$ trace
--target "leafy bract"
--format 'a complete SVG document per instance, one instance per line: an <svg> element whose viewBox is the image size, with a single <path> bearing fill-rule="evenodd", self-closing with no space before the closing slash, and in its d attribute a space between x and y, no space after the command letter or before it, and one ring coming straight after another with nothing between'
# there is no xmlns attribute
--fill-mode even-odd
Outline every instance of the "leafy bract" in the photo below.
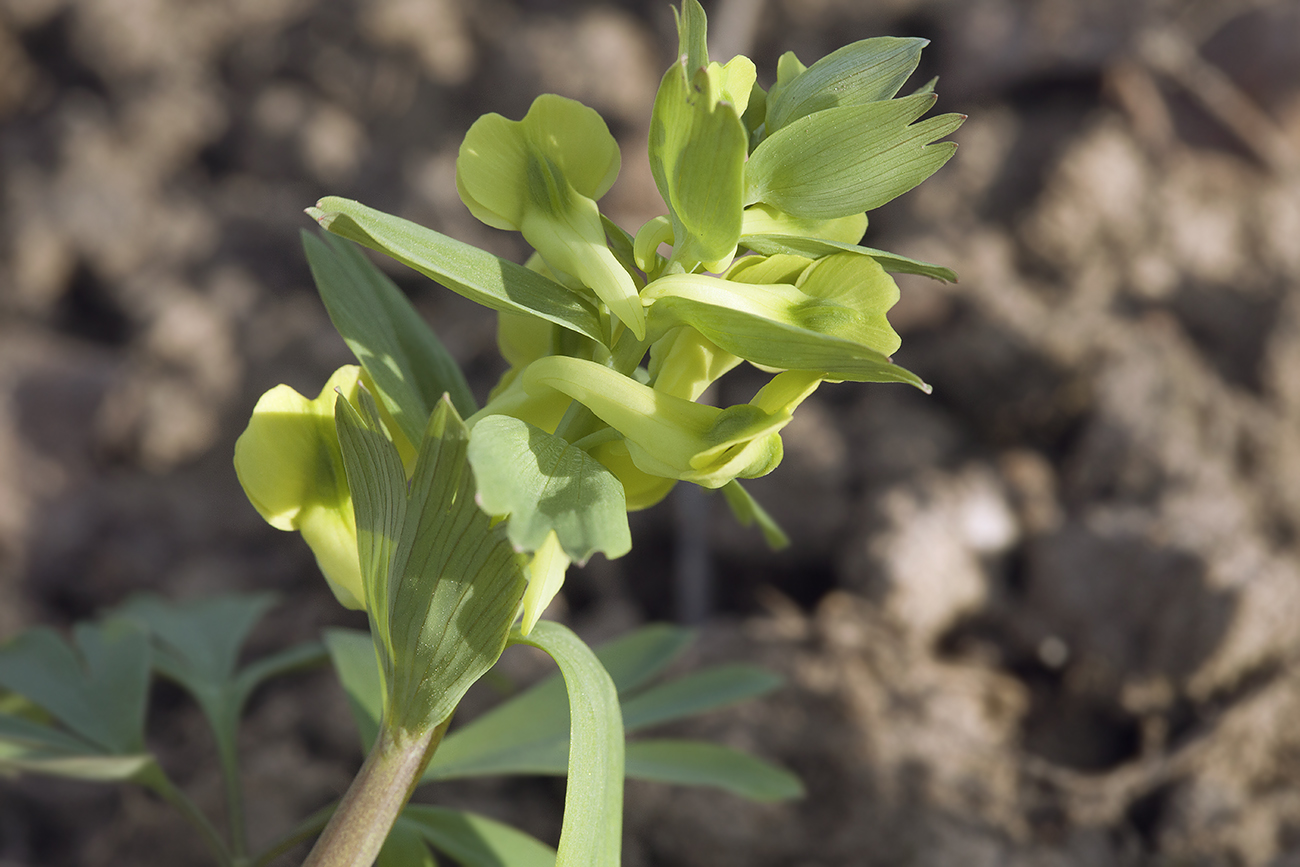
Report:
<svg viewBox="0 0 1300 867"><path fill-rule="evenodd" d="M581 865L609 865L615 867L620 863L624 769L624 734L617 691L612 679L590 648L567 628L557 623L542 620L527 638L516 633L511 640L542 649L556 661L566 685L570 723L566 795L563 821L556 859L557 867L577 867Z"/></svg>
<svg viewBox="0 0 1300 867"><path fill-rule="evenodd" d="M923 93L903 98L830 108L795 119L772 134L754 149L746 166L745 204L764 202L796 216L814 219L831 219L870 210L911 189L940 168L955 153L955 142L935 142L957 129L966 118L952 113L913 124L938 98L933 94Z"/></svg>
<svg viewBox="0 0 1300 867"><path fill-rule="evenodd" d="M606 468L579 448L520 419L498 415L485 417L476 424L468 453L477 480L480 505L491 515L510 515L507 532L512 543L521 550L532 551L539 549L550 532L555 532L563 549L570 559L582 565L596 550L613 559L627 553L632 546L622 486Z"/></svg>
<svg viewBox="0 0 1300 867"><path fill-rule="evenodd" d="M352 244L327 234L322 240L304 231L303 244L320 296L334 325L373 382L382 403L412 444L416 444L431 410L444 392L464 417L478 409L460 367L396 285Z"/></svg>
<svg viewBox="0 0 1300 867"><path fill-rule="evenodd" d="M428 421L409 490L395 449L380 430L373 400L361 393L365 419L344 399L336 403L336 423L357 517L358 546L371 629L383 668L386 693L385 724L423 732L447 718L467 689L499 658L525 586L521 562L503 533L474 503L474 482L467 456L468 432L448 400L440 401Z"/></svg>
<svg viewBox="0 0 1300 867"><path fill-rule="evenodd" d="M856 105L891 99L917 67L922 49L928 44L928 40L917 38L878 37L859 41L843 47L822 58L793 78L769 98L766 111L766 128L769 135L794 120L821 110L843 105Z"/></svg>
<svg viewBox="0 0 1300 867"><path fill-rule="evenodd" d="M868 256L878 262L886 272L916 274L951 283L956 282L957 276L951 269L872 248L822 238L802 237L790 235L757 234L741 236L740 246L764 255L790 254L811 258L818 258L842 252L855 253Z"/></svg>
<svg viewBox="0 0 1300 867"><path fill-rule="evenodd" d="M322 227L335 234L386 254L431 278L447 288L492 309L537 316L597 341L603 340L599 319L593 306L575 292L531 270L417 224L376 210L354 201L337 197L326 197L307 211Z"/></svg>

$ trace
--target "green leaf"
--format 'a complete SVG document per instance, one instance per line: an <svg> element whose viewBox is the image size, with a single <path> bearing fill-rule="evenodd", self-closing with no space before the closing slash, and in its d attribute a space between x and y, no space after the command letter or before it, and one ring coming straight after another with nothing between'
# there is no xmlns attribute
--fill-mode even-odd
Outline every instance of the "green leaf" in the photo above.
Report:
<svg viewBox="0 0 1300 867"><path fill-rule="evenodd" d="M22 633L0 649L0 686L27 697L102 753L124 756L144 753L144 720L150 669L150 653L147 633L134 623L111 619L99 624L77 624L73 631L75 647L71 647L51 629L39 628Z"/></svg>
<svg viewBox="0 0 1300 867"><path fill-rule="evenodd" d="M273 593L234 594L173 604L153 595L134 597L118 609L117 616L140 625L153 635L153 666L188 691L195 699L212 729L222 767L227 796L227 812L233 838L242 842L244 835L243 805L238 756L238 732L243 709L255 689L269 678L324 662L324 651L316 641L296 646L256 661L237 673L238 655L250 631L276 601Z"/></svg>
<svg viewBox="0 0 1300 867"><path fill-rule="evenodd" d="M408 492L397 451L381 433L372 401L363 392L362 401L370 420L364 420L345 400L336 402L339 435L357 516L358 540L373 635L382 663L388 698L384 724L418 732L433 727L449 715L470 685L496 662L503 648L525 586L521 562L503 532L476 506L474 481L467 456L469 432L447 399L440 402L429 419Z"/></svg>
<svg viewBox="0 0 1300 867"><path fill-rule="evenodd" d="M629 732L696 715L761 696L779 687L784 681L774 673L753 665L731 664L707 668L650 688L623 702L624 729Z"/></svg>
<svg viewBox="0 0 1300 867"><path fill-rule="evenodd" d="M952 113L913 124L938 98L933 94L919 94L899 99L831 108L798 118L766 138L752 153L746 167L746 204L764 202L796 216L814 219L829 219L875 209L916 186L940 168L953 154L957 144L950 142L933 143L957 129L966 118Z"/></svg>
<svg viewBox="0 0 1300 867"><path fill-rule="evenodd" d="M419 828L399 818L391 828L374 863L374 867L436 867L437 863Z"/></svg>
<svg viewBox="0 0 1300 867"><path fill-rule="evenodd" d="M554 867L556 860L555 850L531 836L508 825L474 813L426 805L407 805L397 825L411 828L436 849L448 855L463 867Z"/></svg>
<svg viewBox="0 0 1300 867"><path fill-rule="evenodd" d="M564 678L568 696L570 722L569 755L564 815L556 860L557 867L596 865L615 867L620 864L624 767L624 735L616 686L594 653L570 629L552 621L540 621L527 638L513 633L512 641L542 649L555 660Z"/></svg>
<svg viewBox="0 0 1300 867"><path fill-rule="evenodd" d="M471 415L478 407L457 363L398 287L352 244L326 234L323 241L310 233L302 232L303 245L322 300L334 325L379 391L384 404L412 444L417 444L428 416L443 393L448 393L461 415Z"/></svg>
<svg viewBox="0 0 1300 867"><path fill-rule="evenodd" d="M855 253L869 256L877 261L886 272L916 274L951 283L957 282L957 275L951 269L868 247L817 238L782 235L747 235L740 238L740 246L763 255L789 254L815 259L843 252Z"/></svg>
<svg viewBox="0 0 1300 867"><path fill-rule="evenodd" d="M716 787L750 800L761 802L775 802L801 797L804 793L803 785L797 777L785 770L749 754L707 742L665 739L633 742L627 745L626 762L628 777L679 785Z"/></svg>
<svg viewBox="0 0 1300 867"><path fill-rule="evenodd" d="M453 291L492 309L538 316L597 341L603 342L598 316L593 306L574 292L530 270L432 230L373 209L354 201L328 196L307 212L329 231L386 254L433 279Z"/></svg>
<svg viewBox="0 0 1300 867"><path fill-rule="evenodd" d="M742 526L748 527L756 523L763 534L766 542L772 550L780 550L789 546L789 538L769 514L738 481L734 480L722 489L725 498L733 514Z"/></svg>
<svg viewBox="0 0 1300 867"><path fill-rule="evenodd" d="M857 105L891 99L918 65L921 52L929 40L917 38L878 37L859 41L843 47L822 58L796 77L768 102L766 118L767 131L769 135L794 120L814 112L843 105Z"/></svg>
<svg viewBox="0 0 1300 867"><path fill-rule="evenodd" d="M655 101L649 136L649 160L655 182L670 211L674 237L673 260L690 272L701 262L712 271L712 264L732 255L741 231L748 134L734 107L721 100L721 68L688 69L682 61L669 68L662 81Z"/></svg>
<svg viewBox="0 0 1300 867"><path fill-rule="evenodd" d="M476 426L467 451L478 483L478 495L482 508L491 515L509 515L508 537L519 550L536 551L554 529L566 554L581 565L597 550L612 559L626 554L632 546L622 485L610 471L581 449L522 420L504 415L484 417Z"/></svg>
<svg viewBox="0 0 1300 867"><path fill-rule="evenodd" d="M330 628L325 631L324 639L337 676L344 690L359 731L363 754L369 753L377 737L383 711L383 681L373 642L368 632L342 628Z"/></svg>
<svg viewBox="0 0 1300 867"><path fill-rule="evenodd" d="M480 775L514 773L563 773L569 722L563 682L558 674L503 703L445 738L426 771L423 782ZM651 624L600 648L595 653L621 693L635 690L668 666L692 640L692 632L664 624Z"/></svg>

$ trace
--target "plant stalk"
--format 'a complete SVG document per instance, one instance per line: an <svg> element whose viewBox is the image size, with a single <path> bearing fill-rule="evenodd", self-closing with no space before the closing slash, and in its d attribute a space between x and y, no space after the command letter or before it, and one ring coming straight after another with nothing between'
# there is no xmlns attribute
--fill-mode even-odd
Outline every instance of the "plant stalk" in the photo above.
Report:
<svg viewBox="0 0 1300 867"><path fill-rule="evenodd" d="M372 749L304 863L302 867L372 867L392 826L407 803L450 723L450 717L434 728L421 732L412 732L383 725Z"/></svg>

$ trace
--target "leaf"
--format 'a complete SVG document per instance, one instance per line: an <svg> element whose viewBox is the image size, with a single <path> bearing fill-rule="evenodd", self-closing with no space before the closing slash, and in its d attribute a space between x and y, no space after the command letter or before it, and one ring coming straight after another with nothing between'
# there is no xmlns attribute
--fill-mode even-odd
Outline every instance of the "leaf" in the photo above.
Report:
<svg viewBox="0 0 1300 867"><path fill-rule="evenodd" d="M0 771L32 772L102 782L118 782L138 779L145 770L155 765L155 758L149 753L127 754L105 754L100 746L46 724L0 713Z"/></svg>
<svg viewBox="0 0 1300 867"><path fill-rule="evenodd" d="M150 653L147 633L134 623L111 619L99 624L78 623L73 632L75 647L71 647L51 629L38 628L22 633L0 649L0 686L27 697L102 753L123 756L144 753L144 720L150 670Z"/></svg>
<svg viewBox="0 0 1300 867"><path fill-rule="evenodd" d="M555 850L531 836L508 825L474 813L420 804L409 804L398 821L398 825L412 829L433 847L451 857L464 867L554 867L556 860Z"/></svg>
<svg viewBox="0 0 1300 867"><path fill-rule="evenodd" d="M368 754L376 739L383 711L383 681L372 639L366 631L341 628L328 628L324 636L335 672L344 690L359 730L363 754Z"/></svg>
<svg viewBox="0 0 1300 867"><path fill-rule="evenodd" d="M693 716L761 696L779 687L783 682L781 678L768 670L752 665L733 664L710 667L652 687L623 702L624 729L629 732Z"/></svg>
<svg viewBox="0 0 1300 867"><path fill-rule="evenodd" d="M877 261L886 272L916 274L951 283L957 282L957 276L952 270L945 267L866 247L817 238L782 235L749 235L740 237L740 246L764 255L791 254L815 259L841 252L857 253L869 256Z"/></svg>
<svg viewBox="0 0 1300 867"><path fill-rule="evenodd" d="M572 291L530 270L432 230L373 209L354 201L328 196L307 211L325 229L390 256L422 273L455 292L492 309L538 316L602 343L599 320L594 307Z"/></svg>
<svg viewBox="0 0 1300 867"><path fill-rule="evenodd" d="M458 365L399 288L352 244L326 234L323 240L303 231L302 241L318 290L332 322L378 389L381 399L410 442L417 445L425 422L441 394L448 393L457 410L466 416L477 410L476 402Z"/></svg>
<svg viewBox="0 0 1300 867"><path fill-rule="evenodd" d="M551 530L555 531L566 554L581 565L597 550L613 560L632 549L623 487L610 471L581 449L522 420L504 415L483 417L475 427L467 452L478 483L478 495L482 508L491 515L509 515L508 536L517 549L530 552L540 548Z"/></svg>
<svg viewBox="0 0 1300 867"><path fill-rule="evenodd" d="M372 401L363 392L361 401L370 418L366 422L345 400L336 402L339 435L357 516L358 540L373 635L382 663L388 698L384 724L418 732L433 727L451 713L469 686L498 660L524 590L522 564L504 535L476 505L474 481L467 456L469 432L447 399L439 402L428 422L408 491L396 450L379 431Z"/></svg>
<svg viewBox="0 0 1300 867"><path fill-rule="evenodd" d="M569 721L563 682L558 674L497 706L467 725L449 734L433 757L422 781L507 773L562 773L566 751ZM621 693L635 690L668 666L692 640L692 632L664 624L651 624L600 648L595 653Z"/></svg>
<svg viewBox="0 0 1300 867"><path fill-rule="evenodd" d="M374 862L374 867L436 867L437 863L419 828L399 818L390 829Z"/></svg>
<svg viewBox="0 0 1300 867"><path fill-rule="evenodd" d="M830 108L794 120L771 135L755 148L746 167L746 204L764 202L796 216L813 219L829 219L875 209L916 186L940 168L953 154L957 144L950 142L933 143L957 129L966 118L952 113L911 124L931 107L937 97L933 94L919 94L899 99Z"/></svg>
<svg viewBox="0 0 1300 867"><path fill-rule="evenodd" d="M592 650L566 627L552 621L539 621L528 637L512 634L512 641L540 648L555 660L565 680L569 702L570 730L565 808L556 861L557 867L592 865L615 867L620 864L624 767L624 736L616 686Z"/></svg>
<svg viewBox="0 0 1300 867"><path fill-rule="evenodd" d="M750 527L756 522L771 550L780 550L789 546L789 538L770 515L737 480L725 486L722 490L727 503L739 523L744 527Z"/></svg>
<svg viewBox="0 0 1300 867"><path fill-rule="evenodd" d="M689 786L712 786L753 801L774 802L801 797L805 793L801 781L788 771L749 754L707 742L663 739L632 742L627 745L626 760L628 776L650 781Z"/></svg>
<svg viewBox="0 0 1300 867"><path fill-rule="evenodd" d="M858 41L837 50L819 60L783 87L767 105L766 124L769 135L791 121L814 112L843 105L856 105L891 99L917 67L922 50L930 41L919 38L878 37Z"/></svg>

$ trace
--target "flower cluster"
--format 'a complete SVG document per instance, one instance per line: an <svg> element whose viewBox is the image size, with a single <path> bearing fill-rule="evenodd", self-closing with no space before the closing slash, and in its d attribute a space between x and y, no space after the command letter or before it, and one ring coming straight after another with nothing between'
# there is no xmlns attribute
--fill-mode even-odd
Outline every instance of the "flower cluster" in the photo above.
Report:
<svg viewBox="0 0 1300 867"><path fill-rule="evenodd" d="M366 604L356 557L357 529L334 423L336 394L356 406L358 390L374 393L379 423L411 476L425 422L439 394L447 390L465 419L479 507L498 520L527 563L529 587L522 599L525 633L558 589L567 566L598 551L617 557L630 547L625 512L654 505L680 480L723 491L741 520L771 522L737 482L768 474L782 459L781 431L799 405L824 381L925 383L889 359L901 342L885 316L900 294L890 273L905 272L952 280L947 269L862 246L868 212L917 185L950 158L956 145L941 140L965 119L951 114L920 120L936 100L932 82L905 97L897 95L918 64L924 39L873 38L851 44L806 67L790 52L779 61L775 85L765 92L750 59L708 60L703 10L687 0L678 18L680 53L661 81L652 116L648 159L667 212L629 235L602 215L597 204L620 172L619 147L596 111L559 95L540 95L520 121L489 113L471 126L458 153L456 187L472 214L491 227L519 231L535 252L525 269L354 202L330 197L308 211L330 232L384 252L499 312L498 344L510 367L480 409L448 365L382 281L334 243L308 248L319 283L345 271L377 294L370 314L352 297L321 295L362 365L339 371L314 401L281 386L264 396L237 448L236 465L252 502L273 526L301 531L342 603L357 608ZM744 361L772 375L748 403L719 408L700 401L708 386Z"/></svg>

